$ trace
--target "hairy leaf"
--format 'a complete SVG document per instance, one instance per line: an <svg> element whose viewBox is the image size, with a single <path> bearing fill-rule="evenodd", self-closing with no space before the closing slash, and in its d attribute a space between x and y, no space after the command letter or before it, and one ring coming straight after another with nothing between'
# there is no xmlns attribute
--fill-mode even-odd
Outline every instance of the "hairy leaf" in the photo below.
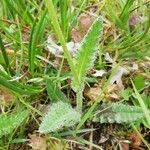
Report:
<svg viewBox="0 0 150 150"><path fill-rule="evenodd" d="M99 17L98 19L96 19L92 26L89 30L87 34L83 40L82 44L77 53L75 57L75 64L76 70L78 77L79 83L77 84L81 83L85 76L88 69L90 69L93 65L94 61L96 57L95 57L98 50L98 44L100 35L101 37L103 27L102 22ZM75 82L77 81L73 81L74 83L76 86Z"/></svg>
<svg viewBox="0 0 150 150"><path fill-rule="evenodd" d="M93 120L94 122L107 123L129 123L137 121L144 119L144 115L142 110L141 107L136 106L132 106L124 104L120 104L115 103L111 104L104 104L100 107L101 113L96 113L98 114L94 116Z"/></svg>
<svg viewBox="0 0 150 150"><path fill-rule="evenodd" d="M80 113L79 113L72 108L70 104L60 101L58 102L53 104L48 112L43 119L43 120L39 128L39 132L44 133L57 131L56 130L63 128L61 127L68 127L72 126L76 123L79 122L80 118Z"/></svg>
<svg viewBox="0 0 150 150"><path fill-rule="evenodd" d="M0 137L3 137L1 136L9 134L20 125L29 114L30 113L26 110L23 111L21 110L17 111L16 113L8 115L0 115Z"/></svg>

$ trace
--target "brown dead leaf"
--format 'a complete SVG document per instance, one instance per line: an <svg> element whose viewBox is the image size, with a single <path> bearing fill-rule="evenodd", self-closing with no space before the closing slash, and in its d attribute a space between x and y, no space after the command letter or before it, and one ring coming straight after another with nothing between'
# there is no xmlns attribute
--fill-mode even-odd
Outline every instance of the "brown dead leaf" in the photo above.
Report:
<svg viewBox="0 0 150 150"><path fill-rule="evenodd" d="M22 33L22 37L24 42L25 42L29 41L30 35L29 37L30 33L30 29L28 27L24 27L26 28L23 28Z"/></svg>
<svg viewBox="0 0 150 150"><path fill-rule="evenodd" d="M78 20L79 24L79 26L76 26L76 27L72 29L71 33L71 37L74 42L81 42L84 37L86 34L88 30L91 26L94 20L94 18L89 15L84 13L85 14L82 14L80 15Z"/></svg>
<svg viewBox="0 0 150 150"><path fill-rule="evenodd" d="M96 99L100 94L100 90L99 87L93 87L89 89L85 92L85 96L92 100L92 99Z"/></svg>
<svg viewBox="0 0 150 150"><path fill-rule="evenodd" d="M47 148L47 144L45 139L39 136L35 135L33 135L29 134L30 140L30 144L29 145L32 149L33 150L46 150Z"/></svg>
<svg viewBox="0 0 150 150"><path fill-rule="evenodd" d="M79 17L79 27L82 32L85 31L86 33L91 26L93 22L93 19L90 15L86 14L81 14Z"/></svg>
<svg viewBox="0 0 150 150"><path fill-rule="evenodd" d="M144 61L140 63L140 66L148 68L150 68L150 57L148 57L146 56Z"/></svg>
<svg viewBox="0 0 150 150"><path fill-rule="evenodd" d="M137 133L131 133L129 136L130 141L131 139L132 145L130 145L134 148L136 148L140 146L142 142L141 139Z"/></svg>
<svg viewBox="0 0 150 150"><path fill-rule="evenodd" d="M114 93L111 93L105 96L105 97L107 100L116 101L120 99L120 96L118 94Z"/></svg>
<svg viewBox="0 0 150 150"><path fill-rule="evenodd" d="M128 143L126 143L122 142L121 145L122 150L129 150L130 148Z"/></svg>
<svg viewBox="0 0 150 150"><path fill-rule="evenodd" d="M96 99L101 93L101 88L97 86L98 87L93 87L86 89L85 88L84 95L84 96L90 99L90 101L91 99L90 104L95 100L96 100Z"/></svg>
<svg viewBox="0 0 150 150"><path fill-rule="evenodd" d="M69 66L66 59L64 59L64 62L63 59L64 58L58 57L56 57L54 61L54 66L55 68L59 68L62 63L62 61L63 61L62 73L63 72L65 72L69 70Z"/></svg>
<svg viewBox="0 0 150 150"><path fill-rule="evenodd" d="M71 37L74 42L81 42L83 38L83 36L80 31L79 29L73 28L71 32Z"/></svg>
<svg viewBox="0 0 150 150"><path fill-rule="evenodd" d="M66 141L58 139L54 137L49 137L48 140L48 145L47 149L50 150L70 150L69 145Z"/></svg>
<svg viewBox="0 0 150 150"><path fill-rule="evenodd" d="M140 17L137 15L132 15L131 17L130 15L129 21L129 25L132 31L134 28L135 28L140 21Z"/></svg>
<svg viewBox="0 0 150 150"><path fill-rule="evenodd" d="M121 84L111 84L113 85L109 85L107 89L107 93L119 92L124 89L124 86Z"/></svg>
<svg viewBox="0 0 150 150"><path fill-rule="evenodd" d="M6 48L6 52L9 56L13 56L15 54L14 50L10 49L11 48Z"/></svg>
<svg viewBox="0 0 150 150"><path fill-rule="evenodd" d="M12 92L7 88L3 86L0 86L0 98L3 102L3 104L9 104L13 101L14 97Z"/></svg>

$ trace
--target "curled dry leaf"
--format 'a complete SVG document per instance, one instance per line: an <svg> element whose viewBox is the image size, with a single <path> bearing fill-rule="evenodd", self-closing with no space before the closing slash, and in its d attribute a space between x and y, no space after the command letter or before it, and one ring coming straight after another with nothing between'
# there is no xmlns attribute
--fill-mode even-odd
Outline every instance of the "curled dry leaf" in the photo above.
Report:
<svg viewBox="0 0 150 150"><path fill-rule="evenodd" d="M108 100L115 101L120 99L120 98L119 94L113 93L111 93L107 95L104 97Z"/></svg>
<svg viewBox="0 0 150 150"><path fill-rule="evenodd" d="M117 68L116 74L112 77L110 81L110 85L115 84L113 83L120 84L121 86L122 82L122 76L125 75L126 75L130 72L128 70L120 66Z"/></svg>
<svg viewBox="0 0 150 150"><path fill-rule="evenodd" d="M124 87L122 83L122 82L118 84L113 84L108 86L107 91L105 97L107 100L115 101L120 99L120 97L119 92L124 89Z"/></svg>
<svg viewBox="0 0 150 150"><path fill-rule="evenodd" d="M111 63L114 63L114 60L113 60L108 52L106 52L105 55L105 60Z"/></svg>
<svg viewBox="0 0 150 150"><path fill-rule="evenodd" d="M106 75L106 71L104 70L95 70L95 73L92 74L92 76L97 77L102 77L105 73Z"/></svg>
<svg viewBox="0 0 150 150"><path fill-rule="evenodd" d="M108 85L107 93L111 93L121 91L119 90L125 89L123 88L125 87L120 84L113 84L109 86Z"/></svg>
<svg viewBox="0 0 150 150"><path fill-rule="evenodd" d="M92 87L88 89L85 89L84 94L84 96L90 99L91 100L89 104L90 104L95 100L96 100L97 97L100 96L101 92L101 88L97 86L98 87Z"/></svg>
<svg viewBox="0 0 150 150"><path fill-rule="evenodd" d="M35 135L33 135L29 134L30 140L30 144L29 145L32 149L33 150L46 150L47 148L47 144L45 139L39 136Z"/></svg>
<svg viewBox="0 0 150 150"><path fill-rule="evenodd" d="M55 55L56 56L61 56L63 54L63 50L62 46L57 45L54 41L53 37L50 35L47 40L47 47L48 51ZM80 46L80 44L78 43L76 43L72 41L67 43L66 44L67 48L72 56L75 54L77 50Z"/></svg>

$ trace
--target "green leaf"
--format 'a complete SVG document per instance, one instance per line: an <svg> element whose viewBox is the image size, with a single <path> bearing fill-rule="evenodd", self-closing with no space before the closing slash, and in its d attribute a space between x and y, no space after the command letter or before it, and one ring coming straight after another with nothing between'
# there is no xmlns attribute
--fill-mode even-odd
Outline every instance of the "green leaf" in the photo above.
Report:
<svg viewBox="0 0 150 150"><path fill-rule="evenodd" d="M56 83L53 83L55 82L50 79L47 79L46 82L47 89L48 95L51 100L55 102L60 100L65 102L69 102L69 101L63 92L57 87Z"/></svg>
<svg viewBox="0 0 150 150"><path fill-rule="evenodd" d="M30 86L28 85L24 85L16 81L10 81L12 78L6 74L2 71L0 69L0 85L2 85L12 90L13 91L23 95L32 95L36 94L40 92L40 91L41 90L36 87Z"/></svg>
<svg viewBox="0 0 150 150"><path fill-rule="evenodd" d="M0 137L2 137L4 135L10 134L15 129L26 119L29 114L28 110L20 110L15 113L7 115L0 115Z"/></svg>
<svg viewBox="0 0 150 150"><path fill-rule="evenodd" d="M128 89L122 90L120 92L120 96L125 100L129 100L130 96L132 92L132 89L130 88L126 88Z"/></svg>
<svg viewBox="0 0 150 150"><path fill-rule="evenodd" d="M40 52L37 49L37 44L40 44L41 41L40 40L43 35L44 31L45 23L46 25L45 18L47 12L46 9L40 17L39 22L37 18L33 24L31 33L30 37L29 48L29 60L30 70L32 73L32 74L34 73L35 65L36 55Z"/></svg>
<svg viewBox="0 0 150 150"><path fill-rule="evenodd" d="M48 112L43 119L43 120L39 128L39 132L43 133L52 132L53 132L59 129L62 129L62 127L70 127L74 125L76 123L80 121L80 117L81 117L80 113L79 113L75 110L67 103L65 103L61 101L58 102L53 104Z"/></svg>
<svg viewBox="0 0 150 150"><path fill-rule="evenodd" d="M124 25L126 25L129 18L130 10L133 4L134 0L127 0L125 5L119 17L122 22L122 25L126 26Z"/></svg>
<svg viewBox="0 0 150 150"><path fill-rule="evenodd" d="M134 81L135 86L137 89L138 90L139 90L143 88L144 88L145 84L144 76L140 75L139 75L135 77L133 81Z"/></svg>
<svg viewBox="0 0 150 150"><path fill-rule="evenodd" d="M81 86L82 81L83 81L87 71L89 69L92 67L96 57L96 55L98 51L99 37L101 37L103 26L102 21L99 17L98 19L96 19L92 26L89 30L83 41L81 46L78 51L75 57L75 66L78 77L78 79L79 83L76 83L75 79L73 82L73 86L77 86L75 85Z"/></svg>
<svg viewBox="0 0 150 150"><path fill-rule="evenodd" d="M133 88L135 93L135 95L140 105L146 119L149 127L150 127L150 117L149 110L145 104L141 96L135 86L133 82L134 81L131 81L132 83Z"/></svg>
<svg viewBox="0 0 150 150"><path fill-rule="evenodd" d="M101 113L95 113L98 114L94 116L93 120L94 122L107 123L130 123L144 119L144 114L141 107L136 106L132 106L124 104L113 103L111 104L102 104L102 106L100 108Z"/></svg>
<svg viewBox="0 0 150 150"><path fill-rule="evenodd" d="M2 55L4 59L7 71L10 71L11 73L11 69L8 57L5 49L4 44L2 40L1 35L0 36L0 48L2 52Z"/></svg>

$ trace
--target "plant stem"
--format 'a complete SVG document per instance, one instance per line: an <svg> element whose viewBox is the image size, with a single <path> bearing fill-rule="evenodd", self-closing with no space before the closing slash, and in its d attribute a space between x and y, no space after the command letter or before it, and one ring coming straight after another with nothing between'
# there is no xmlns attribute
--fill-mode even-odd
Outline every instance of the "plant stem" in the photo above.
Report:
<svg viewBox="0 0 150 150"><path fill-rule="evenodd" d="M83 91L84 90L79 90L79 92L78 90L76 94L77 94L76 102L77 100L77 110L78 112L82 112L83 98L83 93L82 95Z"/></svg>
<svg viewBox="0 0 150 150"><path fill-rule="evenodd" d="M79 80L78 79L78 77L76 72L75 69L73 62L73 61L69 52L66 45L64 36L63 35L63 34L58 21L57 16L52 0L45 0L45 3L48 10L49 15L51 19L52 23L53 26L58 39L60 42L63 48L64 54L68 62L68 63L70 66L72 72L75 77L75 79Z"/></svg>
<svg viewBox="0 0 150 150"><path fill-rule="evenodd" d="M67 60L71 70L73 74L74 78L78 84L78 85L80 84L77 72L76 72L74 64L71 56L67 48L64 36L61 29L58 21L57 16L52 0L45 0L45 4L48 10L49 15L51 19L51 22L53 26L57 37L61 44L63 48L64 54ZM82 92L80 92L78 93L77 91L77 110L81 110L82 108Z"/></svg>

